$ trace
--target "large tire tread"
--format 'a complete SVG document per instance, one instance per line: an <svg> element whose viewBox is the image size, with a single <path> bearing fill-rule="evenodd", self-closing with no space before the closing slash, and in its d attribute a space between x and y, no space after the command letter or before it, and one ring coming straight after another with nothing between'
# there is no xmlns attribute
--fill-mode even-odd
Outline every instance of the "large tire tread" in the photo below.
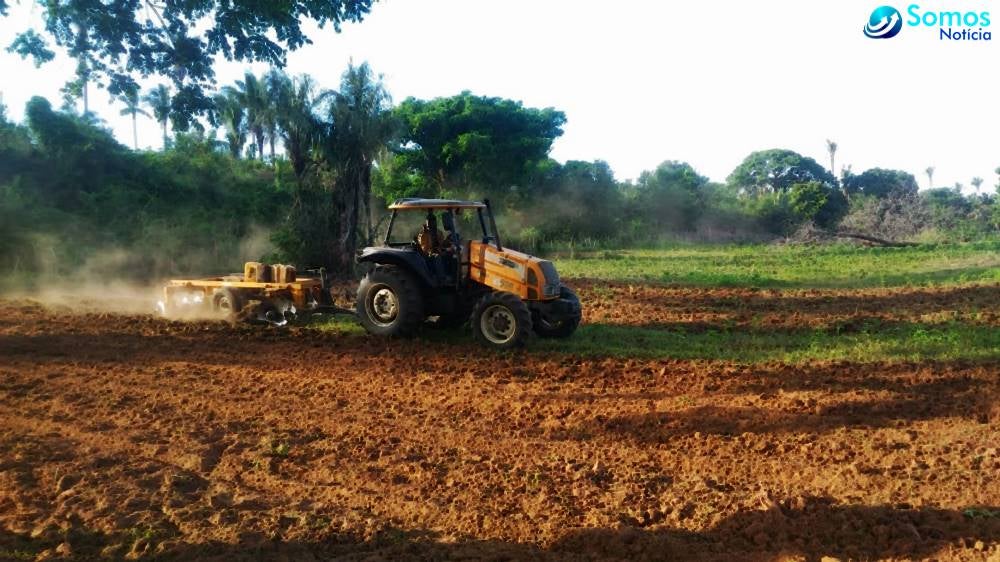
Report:
<svg viewBox="0 0 1000 562"><path fill-rule="evenodd" d="M512 293L496 291L488 293L478 300L473 309L470 321L473 333L476 341L489 347L500 350L508 350L524 347L532 336L532 317L530 309L518 296ZM514 314L516 325L515 334L511 340L502 344L498 344L491 341L481 332L481 316L491 305L499 304L504 306Z"/></svg>
<svg viewBox="0 0 1000 562"><path fill-rule="evenodd" d="M392 337L410 337L416 334L425 320L423 296L421 288L413 276L401 268L389 265L381 265L369 272L362 280L358 289L356 304L356 313L361 324L369 333ZM368 315L365 300L371 287L380 284L388 285L395 294L398 302L399 310L396 320L389 326L381 326L372 322Z"/></svg>

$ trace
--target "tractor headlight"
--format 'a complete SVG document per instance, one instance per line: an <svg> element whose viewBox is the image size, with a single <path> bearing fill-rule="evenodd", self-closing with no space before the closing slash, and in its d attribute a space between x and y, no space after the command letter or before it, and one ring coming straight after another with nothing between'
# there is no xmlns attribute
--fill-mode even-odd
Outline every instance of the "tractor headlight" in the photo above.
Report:
<svg viewBox="0 0 1000 562"><path fill-rule="evenodd" d="M554 297L559 296L560 292L560 288L559 284L545 284L543 291L543 295L546 297Z"/></svg>

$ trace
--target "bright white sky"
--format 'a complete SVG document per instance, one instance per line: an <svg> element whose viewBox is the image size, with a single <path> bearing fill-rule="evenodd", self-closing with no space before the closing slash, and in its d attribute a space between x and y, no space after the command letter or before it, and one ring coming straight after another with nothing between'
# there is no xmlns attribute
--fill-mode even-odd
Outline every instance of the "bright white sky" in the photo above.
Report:
<svg viewBox="0 0 1000 562"><path fill-rule="evenodd" d="M349 60L369 62L383 77L395 100L449 96L466 89L474 93L522 100L527 106L553 106L568 114L564 135L556 141L552 154L555 159L607 160L620 179L632 178L668 159L687 161L703 174L720 182L752 150L780 147L796 150L829 167L825 138L838 142L837 167L849 163L856 172L876 166L908 170L927 188L926 166L935 165L935 185L948 186L979 176L985 179L984 190L998 183L993 170L1000 165L1000 113L996 74L999 38L989 41L941 41L936 28L904 27L900 35L888 40L866 39L861 30L878 0L823 2L792 0L701 0L697 2L626 0L381 0L362 24L345 25L341 35L329 29L312 34L315 43L289 55L288 73L311 73L324 87L335 88ZM64 55L38 70L16 56L0 51L0 91L11 115L18 120L29 97L42 94L59 106L59 90L75 67ZM21 0L0 23L0 46L7 47L17 31L40 22L40 8L31 0ZM103 92L92 93L91 109L108 123L122 143L131 145L131 122ZM984 0L919 1L922 10L986 11L996 3ZM140 118L139 146L159 148L160 134L153 120ZM237 80L245 67L224 61L216 67L220 85ZM986 29L1000 31L1000 22ZM895 4L905 17L905 5Z"/></svg>

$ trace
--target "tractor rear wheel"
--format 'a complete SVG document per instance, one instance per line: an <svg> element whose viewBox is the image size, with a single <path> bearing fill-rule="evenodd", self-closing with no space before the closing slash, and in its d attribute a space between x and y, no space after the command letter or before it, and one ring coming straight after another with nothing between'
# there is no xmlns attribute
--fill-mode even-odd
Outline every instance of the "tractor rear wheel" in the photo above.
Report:
<svg viewBox="0 0 1000 562"><path fill-rule="evenodd" d="M500 350L512 349L523 346L530 337L532 325L531 312L525 303L516 295L506 292L491 292L482 297L475 306L471 318L471 322L475 338L479 341L487 345Z"/></svg>
<svg viewBox="0 0 1000 562"><path fill-rule="evenodd" d="M579 325L581 319L581 315L579 312L571 317L563 318L557 321L548 321L540 314L536 314L533 326L536 333L543 338L566 338L573 334ZM579 304L579 299L575 292L563 284L560 288L560 298L573 301Z"/></svg>
<svg viewBox="0 0 1000 562"><path fill-rule="evenodd" d="M362 326L371 334L386 336L411 336L417 331L425 319L423 297L421 289L416 280L406 271L394 266L380 266L368 273L362 280L358 289L356 305L356 313Z"/></svg>

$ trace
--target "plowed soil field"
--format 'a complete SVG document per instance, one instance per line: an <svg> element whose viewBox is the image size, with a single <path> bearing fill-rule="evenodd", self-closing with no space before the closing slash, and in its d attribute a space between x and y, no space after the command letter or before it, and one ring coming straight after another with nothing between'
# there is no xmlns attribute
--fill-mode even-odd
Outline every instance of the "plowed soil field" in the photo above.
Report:
<svg viewBox="0 0 1000 562"><path fill-rule="evenodd" d="M338 330L233 326L220 322L170 322L150 316L49 308L24 300L0 302L0 560L70 559L233 560L822 560L1000 560L1000 358L973 361L758 363L589 356L549 350L497 355L459 337L390 341ZM961 322L1000 329L997 288L800 291L705 290L579 281L587 322L662 330L749 326L777 331L804 326L844 329L866 322Z"/></svg>

